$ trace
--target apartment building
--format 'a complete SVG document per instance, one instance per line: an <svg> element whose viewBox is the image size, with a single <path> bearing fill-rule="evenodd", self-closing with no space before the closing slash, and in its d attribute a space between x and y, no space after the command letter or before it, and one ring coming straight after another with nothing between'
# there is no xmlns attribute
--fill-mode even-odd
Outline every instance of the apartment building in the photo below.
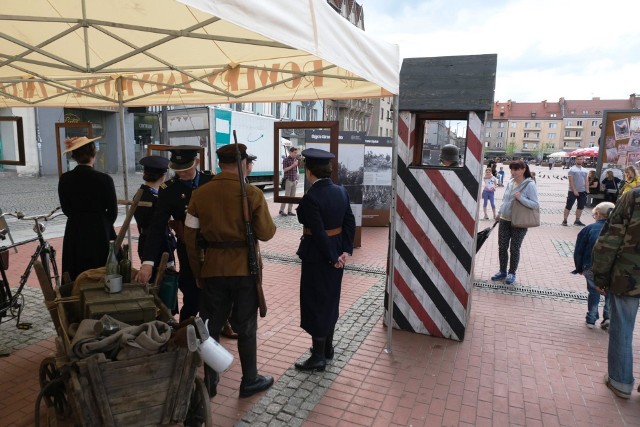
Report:
<svg viewBox="0 0 640 427"><path fill-rule="evenodd" d="M640 109L640 96L630 94L629 99L605 100L595 97L590 100L569 100L561 97L556 103L547 101L519 103L511 100L504 102L496 101L492 111L485 120L483 136L485 157L520 157L541 159L547 154L559 151L572 151L581 148L597 146L604 110L617 110Z"/></svg>

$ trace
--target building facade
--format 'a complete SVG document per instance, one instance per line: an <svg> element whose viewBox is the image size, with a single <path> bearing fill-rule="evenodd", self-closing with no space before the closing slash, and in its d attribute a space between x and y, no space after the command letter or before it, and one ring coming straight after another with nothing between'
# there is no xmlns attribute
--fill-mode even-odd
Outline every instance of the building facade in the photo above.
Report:
<svg viewBox="0 0 640 427"><path fill-rule="evenodd" d="M601 124L604 110L640 109L640 96L631 93L629 99L605 100L595 97L590 100L569 100L561 97L558 102L543 101L532 103L520 103L510 100L506 102L495 101L492 111L485 120L483 136L485 157L522 157L542 160L546 155L559 151L571 152L577 149L597 146L599 142Z"/></svg>

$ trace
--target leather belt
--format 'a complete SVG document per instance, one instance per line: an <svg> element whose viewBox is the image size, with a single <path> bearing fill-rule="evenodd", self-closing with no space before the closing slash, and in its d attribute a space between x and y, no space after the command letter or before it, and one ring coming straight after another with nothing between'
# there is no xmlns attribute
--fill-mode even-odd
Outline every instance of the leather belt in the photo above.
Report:
<svg viewBox="0 0 640 427"><path fill-rule="evenodd" d="M217 242L207 241L206 244L206 248L228 249L233 248L238 248L247 247L247 242L245 241L223 241Z"/></svg>
<svg viewBox="0 0 640 427"><path fill-rule="evenodd" d="M335 236L341 234L342 230L342 227L337 227L337 228L325 230L326 234L330 237ZM312 235L312 231L309 227L304 227L303 230L303 234L306 235Z"/></svg>

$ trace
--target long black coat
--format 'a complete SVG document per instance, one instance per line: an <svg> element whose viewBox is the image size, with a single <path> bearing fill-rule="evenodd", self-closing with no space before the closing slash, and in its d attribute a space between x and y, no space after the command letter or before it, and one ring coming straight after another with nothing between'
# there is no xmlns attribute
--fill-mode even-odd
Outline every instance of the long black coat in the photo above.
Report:
<svg viewBox="0 0 640 427"><path fill-rule="evenodd" d="M343 252L352 253L355 230L355 219L351 209L348 194L344 188L335 184L329 179L323 179L315 182L304 196L297 210L298 220L307 228L311 229L311 235L303 235L297 254L302 262L300 288L301 327L313 337L325 337L332 332L339 316L339 306L343 269L338 269L333 266ZM342 226L342 233L329 237L325 231L334 229Z"/></svg>
<svg viewBox="0 0 640 427"><path fill-rule="evenodd" d="M142 261L151 221L157 205L158 195L152 191L152 188L144 184L140 187L143 191L140 202L149 202L153 205L151 207L143 206L138 206L134 214L139 234L138 249L138 255ZM161 249L160 253L165 252L169 252L169 261L174 261L174 251L176 247L176 241L168 226L165 226L165 239L161 243ZM160 263L160 257L154 260L156 266Z"/></svg>
<svg viewBox="0 0 640 427"><path fill-rule="evenodd" d="M72 170L61 175L58 187L58 193L61 207L67 219L63 242L62 263L62 272L68 272L72 280L86 270L104 266L108 255L109 247L109 241L115 239L116 235L113 225L117 217L117 200L113 180L109 175L97 171L90 166L84 165L78 165Z"/></svg>

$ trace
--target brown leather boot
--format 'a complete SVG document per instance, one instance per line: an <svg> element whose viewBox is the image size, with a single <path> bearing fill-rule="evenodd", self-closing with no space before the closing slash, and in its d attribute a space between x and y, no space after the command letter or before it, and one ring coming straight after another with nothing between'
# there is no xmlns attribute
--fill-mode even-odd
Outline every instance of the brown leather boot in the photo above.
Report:
<svg viewBox="0 0 640 427"><path fill-rule="evenodd" d="M222 335L228 338L232 339L236 339L238 338L238 334L234 332L229 322L227 321L222 329L221 334Z"/></svg>

